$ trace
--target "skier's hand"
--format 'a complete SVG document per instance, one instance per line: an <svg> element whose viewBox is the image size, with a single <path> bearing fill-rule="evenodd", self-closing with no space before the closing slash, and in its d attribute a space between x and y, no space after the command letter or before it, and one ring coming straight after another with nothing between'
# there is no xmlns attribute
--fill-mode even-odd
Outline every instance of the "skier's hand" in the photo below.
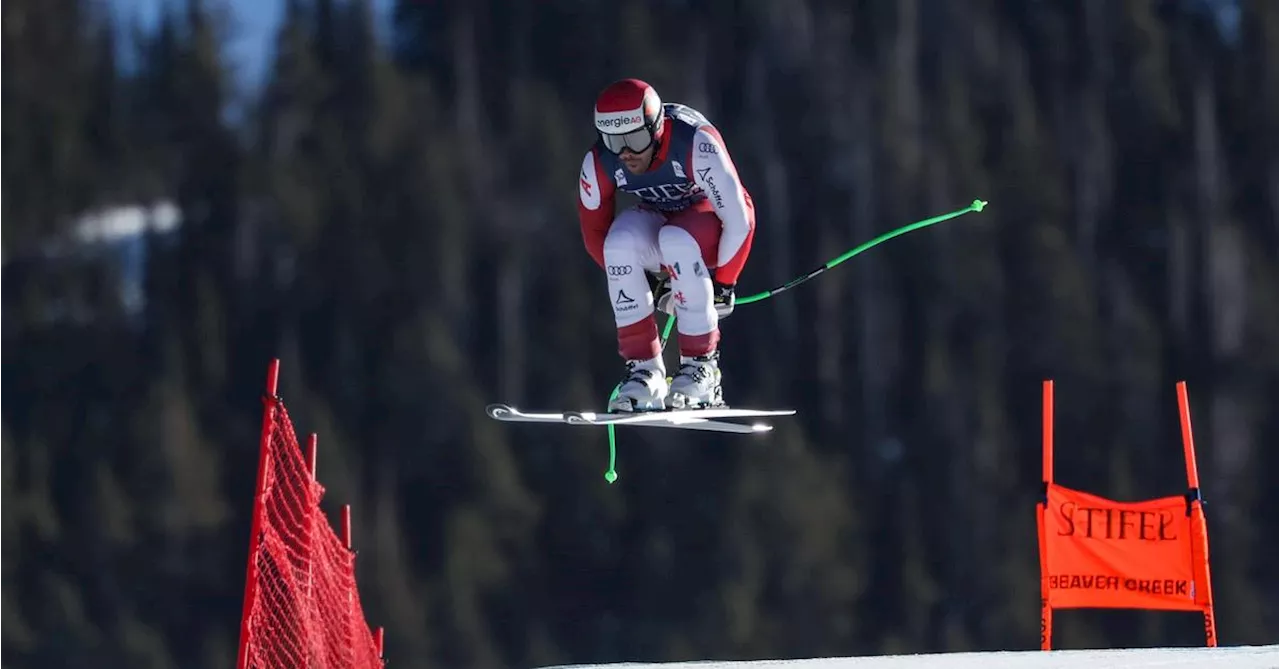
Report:
<svg viewBox="0 0 1280 669"><path fill-rule="evenodd" d="M648 280L653 295L655 308L658 311L664 312L670 315L674 315L674 311L671 286L670 283L670 277L664 273L660 275L656 275L646 272L646 277Z"/></svg>
<svg viewBox="0 0 1280 669"><path fill-rule="evenodd" d="M713 304L719 319L725 318L733 312L736 299L733 284L725 284L713 279Z"/></svg>

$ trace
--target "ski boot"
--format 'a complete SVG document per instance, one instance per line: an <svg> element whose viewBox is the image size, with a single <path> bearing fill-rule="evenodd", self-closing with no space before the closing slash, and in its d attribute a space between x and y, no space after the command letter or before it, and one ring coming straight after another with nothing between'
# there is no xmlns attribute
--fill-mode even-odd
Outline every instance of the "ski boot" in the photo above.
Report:
<svg viewBox="0 0 1280 669"><path fill-rule="evenodd" d="M619 389L616 397L610 401L608 408L609 413L644 411L660 411L666 408L665 403L668 387L668 383L662 358L658 357L645 361L631 360L626 361L628 373Z"/></svg>
<svg viewBox="0 0 1280 669"><path fill-rule="evenodd" d="M719 359L719 351L713 351L705 356L681 356L680 369L671 381L670 396L670 404L673 409L688 409L717 407L724 406L721 383L721 373L718 365Z"/></svg>

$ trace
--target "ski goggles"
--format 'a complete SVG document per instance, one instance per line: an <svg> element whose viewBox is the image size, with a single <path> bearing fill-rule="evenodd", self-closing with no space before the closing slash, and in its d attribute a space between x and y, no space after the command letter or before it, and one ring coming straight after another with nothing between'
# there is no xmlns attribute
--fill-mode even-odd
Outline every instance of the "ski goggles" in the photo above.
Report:
<svg viewBox="0 0 1280 669"><path fill-rule="evenodd" d="M603 143L608 150L614 154L621 154L624 149L629 149L637 154L648 148L653 143L654 137L647 128L641 128L624 134L610 134L600 133Z"/></svg>

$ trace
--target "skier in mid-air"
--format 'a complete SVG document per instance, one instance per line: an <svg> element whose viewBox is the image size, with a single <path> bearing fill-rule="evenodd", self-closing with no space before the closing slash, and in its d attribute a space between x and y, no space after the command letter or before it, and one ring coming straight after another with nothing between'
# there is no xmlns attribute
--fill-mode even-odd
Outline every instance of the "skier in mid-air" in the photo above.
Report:
<svg viewBox="0 0 1280 669"><path fill-rule="evenodd" d="M598 139L584 156L579 181L579 216L585 248L605 273L617 329L618 351L627 366L626 376L609 411L640 411L715 406L723 403L719 362L719 321L734 311L734 288L749 254L755 226L754 206L717 128L696 110L681 104L664 104L652 86L631 77L611 83L597 96L593 113ZM655 308L676 315L681 367L668 384L655 317ZM641 202L615 214L615 197L618 189L636 195Z"/></svg>

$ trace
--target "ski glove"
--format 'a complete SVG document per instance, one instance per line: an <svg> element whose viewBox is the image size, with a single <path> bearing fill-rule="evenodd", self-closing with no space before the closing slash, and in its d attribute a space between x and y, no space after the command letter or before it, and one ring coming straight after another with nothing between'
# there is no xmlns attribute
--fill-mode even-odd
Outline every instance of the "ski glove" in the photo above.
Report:
<svg viewBox="0 0 1280 669"><path fill-rule="evenodd" d="M713 303L719 319L725 318L733 312L736 300L734 290L736 285L732 284L725 284L713 279Z"/></svg>
<svg viewBox="0 0 1280 669"><path fill-rule="evenodd" d="M674 316L674 302L669 276L646 273L647 278L653 295L655 309ZM713 304L719 319L725 318L731 314L736 306L735 285L721 283L713 279L713 287L712 294Z"/></svg>
<svg viewBox="0 0 1280 669"><path fill-rule="evenodd" d="M674 309L670 281L670 277L664 273L661 275L656 275L646 272L646 274L654 300L655 309L670 315L674 315Z"/></svg>

